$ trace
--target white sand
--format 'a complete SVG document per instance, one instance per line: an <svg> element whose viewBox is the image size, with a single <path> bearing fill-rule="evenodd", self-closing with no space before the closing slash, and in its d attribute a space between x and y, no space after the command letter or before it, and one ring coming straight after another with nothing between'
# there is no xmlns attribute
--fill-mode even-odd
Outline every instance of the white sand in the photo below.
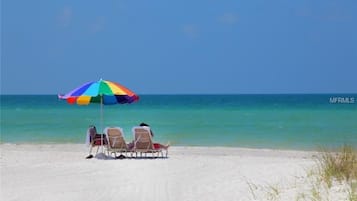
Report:
<svg viewBox="0 0 357 201"><path fill-rule="evenodd" d="M304 190L307 172L314 166L313 152L242 149L240 148L170 147L169 158L165 159L135 159L111 160L85 159L88 150L85 145L62 144L46 145L25 145L1 144L1 190L0 200L5 201L19 200L28 201L34 200L39 201L90 201L94 200L109 201L115 200L176 201L244 200L296 200Z"/></svg>

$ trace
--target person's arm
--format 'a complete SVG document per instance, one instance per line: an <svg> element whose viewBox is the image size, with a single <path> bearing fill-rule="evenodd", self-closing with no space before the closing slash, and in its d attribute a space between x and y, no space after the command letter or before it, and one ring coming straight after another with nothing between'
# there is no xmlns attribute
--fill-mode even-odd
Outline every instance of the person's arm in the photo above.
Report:
<svg viewBox="0 0 357 201"><path fill-rule="evenodd" d="M150 129L151 136L154 137L154 134L152 130Z"/></svg>

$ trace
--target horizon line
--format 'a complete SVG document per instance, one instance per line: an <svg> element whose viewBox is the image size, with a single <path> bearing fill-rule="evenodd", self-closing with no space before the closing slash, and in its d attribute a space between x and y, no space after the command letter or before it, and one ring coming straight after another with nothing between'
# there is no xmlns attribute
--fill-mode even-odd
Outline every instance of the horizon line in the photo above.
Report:
<svg viewBox="0 0 357 201"><path fill-rule="evenodd" d="M339 94L343 95L344 94L356 94L357 96L357 92L324 92L306 93L299 92L295 93L144 93L140 94L136 93L138 95L324 95ZM28 93L22 93L24 94L16 93L0 94L1 96L14 95L51 95L58 96L58 94L54 94L46 93L42 94Z"/></svg>

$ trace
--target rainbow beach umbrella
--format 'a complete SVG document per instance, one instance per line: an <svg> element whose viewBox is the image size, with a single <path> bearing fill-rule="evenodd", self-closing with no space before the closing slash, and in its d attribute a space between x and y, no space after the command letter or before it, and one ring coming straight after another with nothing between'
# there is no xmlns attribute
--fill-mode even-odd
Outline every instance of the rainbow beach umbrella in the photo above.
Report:
<svg viewBox="0 0 357 201"><path fill-rule="evenodd" d="M80 86L68 93L64 95L58 95L58 99L66 100L70 104L87 105L91 103L100 103L100 114L101 130L103 130L103 105L123 104L128 103L132 103L139 100L139 96L138 96L133 92L127 88L120 84L115 82L100 79L100 81L88 82ZM103 139L102 142L103 145Z"/></svg>
<svg viewBox="0 0 357 201"><path fill-rule="evenodd" d="M58 95L59 98L67 100L68 103L71 104L77 103L79 105L87 105L91 103L99 103L102 105L109 105L118 104L131 103L136 101L140 98L136 94L127 88L123 86L118 83L101 79L98 81L90 82L86 83L79 87L64 95Z"/></svg>

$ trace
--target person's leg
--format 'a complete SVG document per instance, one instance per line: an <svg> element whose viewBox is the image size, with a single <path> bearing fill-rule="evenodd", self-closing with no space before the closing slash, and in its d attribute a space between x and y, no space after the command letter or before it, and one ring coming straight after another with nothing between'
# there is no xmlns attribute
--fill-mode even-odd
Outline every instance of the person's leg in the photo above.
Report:
<svg viewBox="0 0 357 201"><path fill-rule="evenodd" d="M85 158L88 159L93 158L93 155L91 154L93 146L93 143L91 143L89 151L89 155Z"/></svg>
<svg viewBox="0 0 357 201"><path fill-rule="evenodd" d="M134 147L134 141L131 142L127 144L129 150L132 150Z"/></svg>
<svg viewBox="0 0 357 201"><path fill-rule="evenodd" d="M170 145L170 143L168 143L165 145L160 144L161 148L168 149Z"/></svg>
<svg viewBox="0 0 357 201"><path fill-rule="evenodd" d="M163 155L161 156L164 157L162 150L165 150L166 154L166 159L168 155L168 148L170 147L170 143L169 142L165 145L159 143L155 143L153 144L155 149L161 151L159 152Z"/></svg>
<svg viewBox="0 0 357 201"><path fill-rule="evenodd" d="M170 144L171 143L168 143L165 145L159 143L155 143L153 144L155 149L165 149L169 148Z"/></svg>

